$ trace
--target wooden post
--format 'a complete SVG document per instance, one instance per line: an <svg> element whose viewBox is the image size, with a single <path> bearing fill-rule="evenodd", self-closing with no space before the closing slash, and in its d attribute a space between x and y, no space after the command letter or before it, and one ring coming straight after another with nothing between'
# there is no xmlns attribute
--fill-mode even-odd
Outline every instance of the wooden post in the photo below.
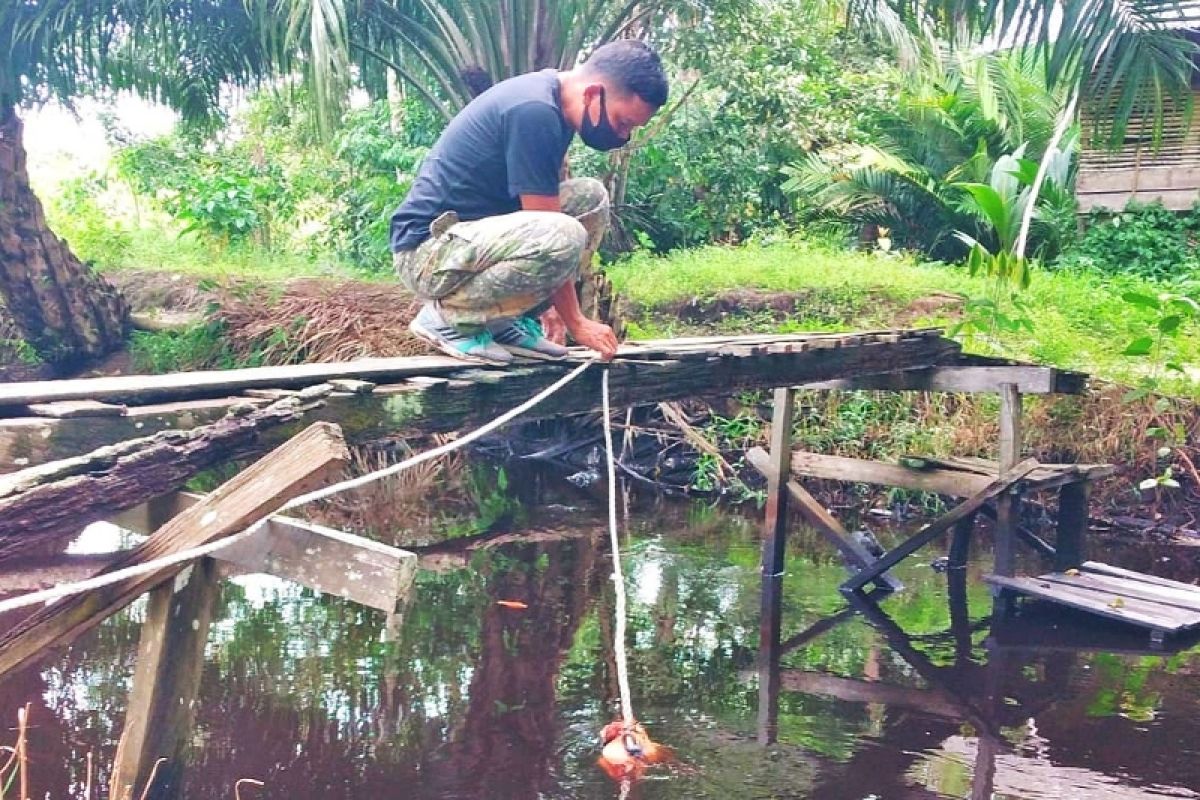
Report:
<svg viewBox="0 0 1200 800"><path fill-rule="evenodd" d="M1054 565L1055 571L1059 572L1078 567L1086 560L1085 539L1088 526L1088 481L1064 484L1059 491L1059 510Z"/></svg>
<svg viewBox="0 0 1200 800"><path fill-rule="evenodd" d="M142 797L146 782L159 758L166 758L154 774L154 782L145 796L149 798L173 797L182 775L183 755L193 725L195 704L204 662L204 650L219 582L214 561L206 558L198 561L180 573L174 580L163 583L149 592L145 620L142 626L134 677L112 775L109 796L115 798Z"/></svg>
<svg viewBox="0 0 1200 800"><path fill-rule="evenodd" d="M954 528L948 557L950 569L964 569L969 556L970 543L975 522L976 514L972 514L957 522Z"/></svg>
<svg viewBox="0 0 1200 800"><path fill-rule="evenodd" d="M769 635L764 624L763 636L760 640L758 659L758 688L757 737L760 745L769 745L777 742L779 705L781 682L780 659L781 655L779 613L782 591L782 575L764 575L762 583L764 612L769 603L773 610L775 622Z"/></svg>
<svg viewBox="0 0 1200 800"><path fill-rule="evenodd" d="M996 515L993 571L997 576L1012 577L1015 571L1016 530L1019 525L1021 499L1018 492L1010 489L996 499ZM999 471L1002 476L1016 465L1020 457L1022 436L1021 425L1022 399L1016 384L1006 383L1000 386L1001 407L1000 412ZM996 596L995 611L1007 614L1009 602L1004 592L1000 591Z"/></svg>
<svg viewBox="0 0 1200 800"><path fill-rule="evenodd" d="M775 388L770 438L770 465L772 469L769 475L761 561L761 576L760 653L767 647L777 652L781 633L781 614L782 576L784 569L787 526L788 496L786 485L790 472L793 415L795 391L789 387Z"/></svg>

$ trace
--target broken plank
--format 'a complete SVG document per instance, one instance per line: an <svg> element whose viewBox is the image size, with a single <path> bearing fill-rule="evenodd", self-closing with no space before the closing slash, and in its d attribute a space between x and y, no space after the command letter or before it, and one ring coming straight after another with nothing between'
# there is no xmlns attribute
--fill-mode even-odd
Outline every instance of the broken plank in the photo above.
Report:
<svg viewBox="0 0 1200 800"><path fill-rule="evenodd" d="M115 559L105 573L140 564L233 534L274 512L285 502L324 483L331 474L342 469L350 457L338 427L317 422L231 479L196 505L178 515L137 546ZM41 656L49 648L68 641L95 626L155 586L179 573L184 565L172 565L98 589L66 598L51 606L36 612L0 637L0 675L7 674Z"/></svg>
<svg viewBox="0 0 1200 800"><path fill-rule="evenodd" d="M1082 573L1077 575L1060 573L1050 573L1039 576L1039 580L1101 592L1108 592L1120 597L1141 599L1179 608L1200 612L1200 589L1183 590L1130 579Z"/></svg>
<svg viewBox="0 0 1200 800"><path fill-rule="evenodd" d="M46 403L35 403L27 406L28 413L34 416L56 418L94 417L99 416L121 416L125 414L127 408L123 405L100 402L93 400L68 400Z"/></svg>
<svg viewBox="0 0 1200 800"><path fill-rule="evenodd" d="M365 606L389 612L394 611L398 600L406 595L415 578L418 557L413 553L376 541L292 517L272 514L260 531L251 537L214 553L212 558L236 567L238 572L263 573L294 582L319 592L340 597ZM112 523L136 533L148 533L202 500L202 495L177 491L110 519Z"/></svg>
<svg viewBox="0 0 1200 800"><path fill-rule="evenodd" d="M1164 606L1156 603L1130 598L1121 598L1121 604L1113 605L1118 596L1111 593L1077 589L1029 577L1010 578L996 575L986 575L984 580L998 587L1113 619L1168 633L1177 632L1200 624L1200 613Z"/></svg>

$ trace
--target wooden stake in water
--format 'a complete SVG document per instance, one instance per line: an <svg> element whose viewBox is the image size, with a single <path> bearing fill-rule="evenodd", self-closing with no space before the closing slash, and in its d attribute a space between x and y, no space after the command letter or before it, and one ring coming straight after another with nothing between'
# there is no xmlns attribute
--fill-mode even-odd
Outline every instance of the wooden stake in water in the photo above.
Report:
<svg viewBox="0 0 1200 800"><path fill-rule="evenodd" d="M615 463L610 413L609 372L606 368L602 376L602 405L607 467L609 528L613 565L612 577L616 597L614 647L621 706L622 719L626 726L632 726L635 721L632 710L628 677L627 657L625 648L626 628L626 593L620 558L620 544L618 535Z"/></svg>

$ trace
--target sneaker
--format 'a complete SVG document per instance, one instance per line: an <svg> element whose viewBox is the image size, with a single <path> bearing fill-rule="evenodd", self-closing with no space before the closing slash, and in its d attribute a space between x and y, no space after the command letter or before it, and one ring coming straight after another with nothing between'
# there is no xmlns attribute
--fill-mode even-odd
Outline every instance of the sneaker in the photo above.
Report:
<svg viewBox="0 0 1200 800"><path fill-rule="evenodd" d="M551 341L545 337L540 323L535 319L523 316L517 318L500 329L493 331L494 342L512 354L530 358L546 360L556 360L564 358L568 353L567 348Z"/></svg>
<svg viewBox="0 0 1200 800"><path fill-rule="evenodd" d="M485 328L474 334L466 333L446 322L433 304L427 303L409 325L410 331L416 336L451 356L465 361L503 366L512 363L513 357L507 350L494 343L492 333Z"/></svg>

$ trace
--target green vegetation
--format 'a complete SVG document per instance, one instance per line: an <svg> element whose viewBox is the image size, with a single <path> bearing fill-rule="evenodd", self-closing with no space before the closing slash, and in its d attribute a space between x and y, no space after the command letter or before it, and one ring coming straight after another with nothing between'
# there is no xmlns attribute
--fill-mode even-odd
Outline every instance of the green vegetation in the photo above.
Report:
<svg viewBox="0 0 1200 800"><path fill-rule="evenodd" d="M818 306L807 313L802 306L793 317L767 322L778 330L837 329L896 324L898 313L908 325L952 325L959 317L953 306L911 316L903 311L922 297L950 292L969 297L985 295L991 286L986 276L973 277L965 270L894 254L854 252L825 243L791 239L734 248L713 246L662 256L639 253L607 269L616 287L644 310L635 330L641 335L657 336L683 332L684 322L653 316L654 309L747 289L775 292L816 291L816 298L855 296L859 300L848 305L859 310L832 324ZM1145 336L1147 325L1157 325L1154 309L1129 304L1123 295L1132 292L1157 296L1160 286L1131 276L1111 276L1080 269L1049 270L1035 267L1023 297L1033 321L1031 329L999 330L994 338L974 337L967 344L976 351L1033 360L1065 368L1085 370L1107 379L1135 382L1147 372L1143 360L1123 354L1129 344ZM1200 364L1200 342L1194 318L1180 318L1172 329L1170 362L1186 365ZM1194 381L1162 376L1166 387L1197 396L1200 390Z"/></svg>

